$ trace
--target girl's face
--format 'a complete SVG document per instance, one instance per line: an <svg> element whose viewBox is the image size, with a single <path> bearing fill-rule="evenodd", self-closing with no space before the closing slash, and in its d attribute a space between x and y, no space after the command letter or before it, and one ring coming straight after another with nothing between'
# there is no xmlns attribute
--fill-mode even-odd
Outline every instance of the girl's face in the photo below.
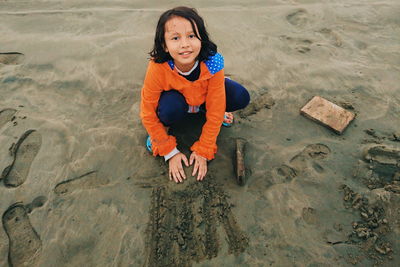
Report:
<svg viewBox="0 0 400 267"><path fill-rule="evenodd" d="M184 72L188 71L194 66L196 59L200 52L201 48L201 42L196 36L194 31L197 31L197 28L193 29L190 21L186 19L181 17L176 16L171 18L166 22L165 27L165 33L164 37L165 41L165 51L169 53L174 60L174 63L178 69Z"/></svg>

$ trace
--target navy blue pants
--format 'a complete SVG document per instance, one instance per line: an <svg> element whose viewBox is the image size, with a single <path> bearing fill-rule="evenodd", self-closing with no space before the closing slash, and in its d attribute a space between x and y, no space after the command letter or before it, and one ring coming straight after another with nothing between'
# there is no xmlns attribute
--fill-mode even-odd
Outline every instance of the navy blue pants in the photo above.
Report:
<svg viewBox="0 0 400 267"><path fill-rule="evenodd" d="M185 100L184 96L176 90L172 90L168 91L165 91L161 94L157 111L158 116L161 122L166 126L170 126L179 121L183 119L188 113L188 109L189 107ZM250 97L248 92L243 86L238 83L227 78L225 78L226 104L226 111L230 112L242 109L246 107L250 101Z"/></svg>

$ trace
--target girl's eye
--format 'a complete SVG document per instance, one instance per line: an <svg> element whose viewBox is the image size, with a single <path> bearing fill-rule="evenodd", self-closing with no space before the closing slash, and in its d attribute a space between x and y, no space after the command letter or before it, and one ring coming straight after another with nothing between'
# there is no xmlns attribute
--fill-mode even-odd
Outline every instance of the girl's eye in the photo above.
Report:
<svg viewBox="0 0 400 267"><path fill-rule="evenodd" d="M171 40L178 40L178 37L172 37Z"/></svg>
<svg viewBox="0 0 400 267"><path fill-rule="evenodd" d="M190 37L188 38L192 38L190 39L197 37L193 34L192 34L188 36Z"/></svg>

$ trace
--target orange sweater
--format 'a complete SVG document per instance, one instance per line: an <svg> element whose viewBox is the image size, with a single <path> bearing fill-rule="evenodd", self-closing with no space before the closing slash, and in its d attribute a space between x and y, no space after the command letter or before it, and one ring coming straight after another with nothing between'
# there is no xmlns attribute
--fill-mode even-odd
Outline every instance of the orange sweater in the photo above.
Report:
<svg viewBox="0 0 400 267"><path fill-rule="evenodd" d="M185 98L188 105L198 106L206 102L206 122L203 127L199 140L192 145L191 150L204 157L209 160L213 159L217 149L216 140L222 124L226 105L223 63L223 59L221 55L217 53L212 59L206 62L200 62L200 75L198 80L192 82L178 74L177 70L172 68L171 62L159 63L155 63L152 59L149 63L143 86L141 93L141 106L140 115L144 126L151 137L153 154L162 156L166 155L176 147L176 141L175 137L168 135L163 125L160 121L156 113L160 96L163 91L176 90L180 92ZM218 61L212 60L216 58Z"/></svg>

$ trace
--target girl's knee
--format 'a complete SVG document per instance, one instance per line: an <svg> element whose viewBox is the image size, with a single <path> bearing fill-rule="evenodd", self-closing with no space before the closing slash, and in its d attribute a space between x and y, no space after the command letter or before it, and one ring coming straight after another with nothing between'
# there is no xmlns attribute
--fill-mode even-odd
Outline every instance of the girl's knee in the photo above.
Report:
<svg viewBox="0 0 400 267"><path fill-rule="evenodd" d="M229 79L225 79L226 96L227 102L227 111L233 111L245 108L249 103L250 101L250 96L248 90L240 84L236 82Z"/></svg>
<svg viewBox="0 0 400 267"><path fill-rule="evenodd" d="M240 108L238 109L242 109L244 108L249 104L250 100L250 95L248 91L243 87L243 89L241 93L240 100Z"/></svg>
<svg viewBox="0 0 400 267"><path fill-rule="evenodd" d="M166 126L170 126L180 120L184 117L187 111L188 107L183 95L177 91L173 90L169 90L171 91L166 91L161 94L157 111L157 114L161 122Z"/></svg>

